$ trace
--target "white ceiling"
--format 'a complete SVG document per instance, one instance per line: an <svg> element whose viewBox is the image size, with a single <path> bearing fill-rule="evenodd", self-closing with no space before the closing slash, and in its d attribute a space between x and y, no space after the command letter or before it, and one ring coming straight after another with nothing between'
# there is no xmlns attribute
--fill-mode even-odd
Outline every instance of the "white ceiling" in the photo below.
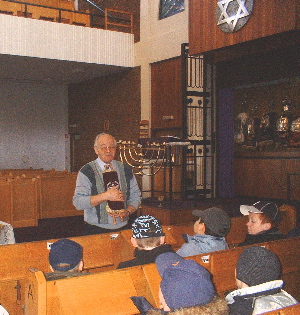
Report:
<svg viewBox="0 0 300 315"><path fill-rule="evenodd" d="M64 84L77 83L98 77L104 76L127 69L122 67L105 65L82 63L71 61L54 60L10 55L0 55L0 81L5 82L9 81L16 82L41 83L48 84Z"/></svg>

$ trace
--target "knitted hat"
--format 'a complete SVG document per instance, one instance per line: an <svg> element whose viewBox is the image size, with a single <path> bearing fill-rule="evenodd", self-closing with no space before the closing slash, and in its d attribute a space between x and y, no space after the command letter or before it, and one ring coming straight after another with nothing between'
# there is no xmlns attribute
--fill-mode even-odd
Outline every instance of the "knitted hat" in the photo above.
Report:
<svg viewBox="0 0 300 315"><path fill-rule="evenodd" d="M192 214L199 217L203 219L203 223L204 222L206 227L217 236L223 237L226 236L230 229L231 223L230 219L227 213L223 210L219 208L214 207L203 210L194 210L193 209Z"/></svg>
<svg viewBox="0 0 300 315"><path fill-rule="evenodd" d="M49 256L49 262L54 270L63 271L67 271L72 269L76 267L82 259L83 255L83 249L81 245L74 241L67 239L60 239L51 245Z"/></svg>
<svg viewBox="0 0 300 315"><path fill-rule="evenodd" d="M249 215L249 212L258 213L262 213L269 217L270 219L276 223L279 223L282 219L281 212L280 212L278 207L275 203L271 202L261 201L259 201L250 206L248 205L241 205L240 208L240 212L244 215Z"/></svg>
<svg viewBox="0 0 300 315"><path fill-rule="evenodd" d="M206 305L214 298L215 292L210 273L202 266L193 260L185 259L173 252L168 252L160 255L156 258L156 266L162 278L161 285L160 283L161 290L167 305L171 309L177 309L183 307L189 307L197 305Z"/></svg>
<svg viewBox="0 0 300 315"><path fill-rule="evenodd" d="M272 252L264 247L258 246L252 246L245 249L240 255L237 262L236 269L236 278L243 282L249 286L253 286L261 284L267 282L280 279L281 267L280 261L276 255Z"/></svg>
<svg viewBox="0 0 300 315"><path fill-rule="evenodd" d="M140 216L136 219L135 220L132 225L132 230L133 234L132 237L135 238L139 239L153 237L163 236L165 235L163 232L162 227L159 222L156 218L150 215L144 215Z"/></svg>

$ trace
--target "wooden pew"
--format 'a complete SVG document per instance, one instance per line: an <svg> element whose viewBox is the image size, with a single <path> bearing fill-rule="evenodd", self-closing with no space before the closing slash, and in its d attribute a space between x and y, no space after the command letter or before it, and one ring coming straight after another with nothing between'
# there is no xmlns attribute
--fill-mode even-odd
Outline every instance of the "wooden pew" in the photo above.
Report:
<svg viewBox="0 0 300 315"><path fill-rule="evenodd" d="M155 307L159 307L158 296L158 289L161 278L154 263L148 265L133 267L90 275L52 281L46 281L44 275L41 271L29 270L26 279L24 314L54 315L83 314L137 314L138 312L131 301L130 296L136 295L145 297ZM299 304L297 305L271 312L269 314L296 314L299 309Z"/></svg>
<svg viewBox="0 0 300 315"><path fill-rule="evenodd" d="M297 212L294 206L286 204L284 204L278 209L280 209L282 216L282 220L279 225L278 228L283 234L286 234L292 229L296 226L297 220Z"/></svg>
<svg viewBox="0 0 300 315"><path fill-rule="evenodd" d="M236 288L235 277L235 269L236 263L240 254L247 246L214 252L206 254L188 257L185 259L193 259L208 269L213 276L213 280L217 291L220 296L223 296ZM280 259L282 266L282 278L285 283L285 288L288 293L295 297L295 299L300 300L299 284L300 272L300 237L292 238L257 244L257 246L263 246L274 252ZM207 260L207 265L203 264L203 260Z"/></svg>
<svg viewBox="0 0 300 315"><path fill-rule="evenodd" d="M276 310L264 313L264 314L269 315L295 315L300 314L300 303L294 305L286 307Z"/></svg>
<svg viewBox="0 0 300 315"><path fill-rule="evenodd" d="M83 211L77 211L72 203L72 199L74 192L76 183L77 173L64 171L59 171L52 170L48 171L40 170L11 170L2 173L0 180L0 193L2 197L0 200L0 220L11 224L14 228L18 227L33 226L37 225L38 219L45 218L50 218L72 216L78 216L83 215Z"/></svg>
<svg viewBox="0 0 300 315"><path fill-rule="evenodd" d="M166 235L166 243L171 245L175 251L181 247L185 242L181 234L187 234L192 235L194 234L193 227L193 223L183 225L177 225L163 226L163 230ZM231 227L230 231L226 237L227 242L231 248L235 247L239 243L243 241L246 235L247 231L246 223L248 222L248 216L232 217L231 220ZM282 233L286 233L293 228L296 224L296 211L294 207L289 205L284 205L280 207L283 215L283 219L279 227L279 228ZM120 232L129 243L132 235L131 230L125 230Z"/></svg>
<svg viewBox="0 0 300 315"><path fill-rule="evenodd" d="M33 272L29 271L26 278L25 291L25 301L24 314L33 315L31 314L46 315L78 315L87 314L91 315L124 314L137 314L139 313L129 297L137 295L137 293L129 271L124 269L76 277L51 281L46 281L44 274L40 271Z"/></svg>
<svg viewBox="0 0 300 315"><path fill-rule="evenodd" d="M236 289L235 274L235 267L239 256L246 247L240 247L206 254L187 257L184 259L193 259L210 271L213 276L213 280L218 294L224 297L229 292ZM300 274L300 250L294 250L300 247L300 237L275 241L267 243L261 243L260 246L264 246L277 254L282 264L282 278L285 283L285 289L298 300L300 300L299 284ZM157 302L158 296L155 295L155 288L160 279L157 274L154 263L154 267L150 265L143 266L148 270L147 274L149 279L153 279L153 283L149 285L153 288L153 293Z"/></svg>
<svg viewBox="0 0 300 315"><path fill-rule="evenodd" d="M87 314L121 314L140 314L130 299L130 296L143 296L154 306L159 307L158 297L157 296L160 277L154 264L144 266L139 266L86 275L73 278L63 279L52 281L46 281L43 273L35 269L29 269L26 276L25 291L25 295L24 314L52 315Z"/></svg>
<svg viewBox="0 0 300 315"><path fill-rule="evenodd" d="M12 216L13 211L12 198L12 187L11 180L9 179L4 178L0 178L0 190L1 194L0 203L0 220L9 223L11 223L13 219Z"/></svg>
<svg viewBox="0 0 300 315"><path fill-rule="evenodd" d="M71 173L48 175L42 175L38 176L39 194L39 207L40 205L39 214L39 218L50 218L72 216L79 215L83 215L83 211L78 211L73 205L72 200L76 184L77 173L73 172L69 172Z"/></svg>
<svg viewBox="0 0 300 315"><path fill-rule="evenodd" d="M35 178L17 178L12 181L12 198L13 206L12 223L11 223L14 228L18 227L31 226L37 226L38 222L38 203L37 186L37 182Z"/></svg>
<svg viewBox="0 0 300 315"><path fill-rule="evenodd" d="M228 244L231 248L244 241L247 232L247 228L246 224L248 221L248 216L240 216L236 217L231 217L231 227L229 232L225 238ZM284 235L289 231L296 226L297 215L295 207L288 205L283 205L279 208L282 213L283 219L278 228ZM168 227L170 233L175 240L175 241L172 245L175 250L181 247L185 242L181 234L186 234L193 235L194 233L193 228L194 222L183 224L177 225L172 225Z"/></svg>
<svg viewBox="0 0 300 315"><path fill-rule="evenodd" d="M184 259L193 259L210 271L217 293L222 297L226 296L226 294L236 289L235 274L236 263L240 254L246 247L246 246L212 253L187 257ZM299 284L300 274L300 251L294 249L299 249L300 245L300 237L295 238L275 241L267 243L261 243L260 246L264 246L277 254L282 264L282 278L285 284L284 289L297 300L300 300ZM155 302L153 305L158 305L158 289L161 278L156 268L155 264L143 265L144 271Z"/></svg>
<svg viewBox="0 0 300 315"><path fill-rule="evenodd" d="M165 241L166 243L171 245L173 248L177 248L178 246L178 242L177 238L174 237L172 232L173 230L173 226L162 226L163 231L165 234ZM128 243L132 246L130 240L132 236L132 231L131 229L127 229L125 230L121 230L120 232L123 237L128 241Z"/></svg>
<svg viewBox="0 0 300 315"><path fill-rule="evenodd" d="M0 303L7 309L9 313L17 315L22 314L22 305L24 305L24 288L25 275L29 268L36 268L41 271L46 272L51 272L48 261L49 249L49 245L57 240L53 240L13 244L0 246ZM93 273L115 269L121 261L129 260L133 258L133 249L121 235L116 233L117 237L111 237L111 233L70 238L83 246L83 250L84 270Z"/></svg>
<svg viewBox="0 0 300 315"><path fill-rule="evenodd" d="M232 247L244 241L247 232L247 228L246 224L248 221L248 216L240 216L231 218L231 228L229 232L226 237L227 243ZM285 204L279 207L282 215L282 220L278 226L279 231L286 234L292 229L296 226L297 216L295 207L290 205Z"/></svg>
<svg viewBox="0 0 300 315"><path fill-rule="evenodd" d="M160 305L158 300L158 296L157 292L159 283L161 279L156 268L155 264L149 264L145 265L130 267L123 269L129 271L133 282L135 286L136 290L138 296L144 296L148 301L152 305L159 307ZM149 281L149 277L151 277L151 281Z"/></svg>
<svg viewBox="0 0 300 315"><path fill-rule="evenodd" d="M31 226L36 226L38 222L38 205L37 186L37 182L35 178L27 178L17 177L19 178L8 179L2 178L0 181L0 192L1 196L0 201L0 220L11 224L14 228L18 227Z"/></svg>
<svg viewBox="0 0 300 315"><path fill-rule="evenodd" d="M265 243L266 248L274 252L279 258L281 262L282 266L282 278L285 283L285 290L299 301L300 301L300 237L295 237L293 238L289 238L284 240Z"/></svg>
<svg viewBox="0 0 300 315"><path fill-rule="evenodd" d="M131 267L123 269L106 271L80 277L51 281L46 282L45 278L40 271L32 272L25 279L25 314L35 314L35 310L37 306L41 313L36 314L51 314L51 309L55 309L58 315L63 314L67 314L64 310L77 309L82 311L81 307L85 301L89 301L88 310L88 314L93 314L99 305L98 301L109 300L111 304L116 304L112 314L135 314L131 307L133 307L128 303L130 295L138 295L145 296L150 303L157 307L159 306L158 295L158 290L161 279L155 264L150 264L141 266ZM239 254L247 247L241 247L222 251L214 252L207 255L200 255L184 258L187 259L193 259L198 262L210 271L218 294L223 297L230 291L236 289L235 277L234 272ZM286 280L286 291L298 299L297 292L294 293L289 290L294 287L299 290L298 285L299 277L295 277L295 272L299 273L300 268L299 263L299 252L291 249L299 248L300 242L300 237L291 239L274 241L267 243L262 243L259 245L269 248L279 255L282 265L282 270L283 278L288 274L294 276ZM106 283L107 279L111 279L111 284L115 278L123 278L121 287L112 288L112 286L107 288ZM123 301L124 308L119 308L119 303L112 301ZM97 284L103 280L105 289ZM102 314L101 306L97 314ZM90 297L98 296L98 300ZM124 274L118 272L124 270ZM78 297L81 293L84 297ZM89 295L84 294L89 291ZM66 298L66 293L70 296ZM79 301L79 305L75 304Z"/></svg>

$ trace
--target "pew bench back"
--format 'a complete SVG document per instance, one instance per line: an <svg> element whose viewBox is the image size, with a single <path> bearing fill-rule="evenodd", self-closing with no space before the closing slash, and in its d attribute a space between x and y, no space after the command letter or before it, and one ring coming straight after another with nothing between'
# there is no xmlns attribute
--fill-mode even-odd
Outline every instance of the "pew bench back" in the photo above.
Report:
<svg viewBox="0 0 300 315"><path fill-rule="evenodd" d="M18 315L22 313L22 306L24 303L24 282L25 276L29 268L36 268L43 272L50 272L50 267L48 261L49 247L56 239L51 240L13 244L0 246L0 303L12 314ZM70 238L83 246L83 250L84 270L91 272L96 272L115 269L121 261L128 260L133 258L133 247L123 237L120 233L116 233L113 238L110 233Z"/></svg>
<svg viewBox="0 0 300 315"><path fill-rule="evenodd" d="M300 303L293 305L272 311L264 313L266 315L295 315L300 314Z"/></svg>
<svg viewBox="0 0 300 315"><path fill-rule="evenodd" d="M35 272L31 271L31 275L26 277L25 294L25 314L43 314L52 315L51 309L56 309L56 315L67 314L66 309L73 314L80 314L88 309L88 314L101 314L104 308L107 310L103 314L138 314L129 297L135 295L144 296L155 307L159 307L158 290L161 278L154 263L145 265L116 270L112 270L73 278L50 281L46 281L40 271ZM247 247L241 247L212 253L204 255L200 255L184 258L187 259L194 259L210 271L218 294L223 297L230 291L236 288L234 271L239 254ZM282 265L282 271L283 279L288 275L285 281L286 285L284 289L299 301L299 285L298 287L300 267L299 262L299 251L293 249L299 248L300 244L300 237L290 239L282 240L258 244L273 250L280 258ZM41 311L38 313L33 313L33 307ZM41 312L46 308L46 313ZM276 313L279 314L290 314L288 313ZM298 290L293 292L293 288Z"/></svg>
<svg viewBox="0 0 300 315"><path fill-rule="evenodd" d="M244 241L247 233L247 228L248 216L244 216L240 216L231 218L231 227L229 232L225 238L228 244L231 248ZM284 204L280 208L281 213L283 218L278 227L279 231L286 234L296 226L297 216L296 210L294 206ZM194 233L193 227L195 223L191 222L189 223L181 224L169 226L169 232L176 241L172 244L175 250L181 247L185 242L181 234L186 234L193 235Z"/></svg>
<svg viewBox="0 0 300 315"><path fill-rule="evenodd" d="M46 281L44 274L40 271L32 272L26 277L25 294L25 303L24 314L33 315L31 314L46 315L78 315L87 314L91 315L124 314L136 314L139 312L128 297L137 295L130 273L126 270L115 270L115 271L96 273L98 274L83 275L76 277L51 281Z"/></svg>

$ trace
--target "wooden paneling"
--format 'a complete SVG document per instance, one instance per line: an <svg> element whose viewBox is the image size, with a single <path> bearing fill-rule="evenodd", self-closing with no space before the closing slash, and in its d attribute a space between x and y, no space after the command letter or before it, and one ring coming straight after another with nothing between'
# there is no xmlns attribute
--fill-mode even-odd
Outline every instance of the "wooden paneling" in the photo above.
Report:
<svg viewBox="0 0 300 315"><path fill-rule="evenodd" d="M155 63L151 65L151 123L152 129L158 128L162 128L166 129L165 136L169 134L167 129L181 127L182 123L182 97L181 74L181 58L173 58ZM173 116L174 119L170 120L164 120L162 116Z"/></svg>
<svg viewBox="0 0 300 315"><path fill-rule="evenodd" d="M37 186L37 182L35 178L20 178L12 181L12 207L13 211L12 216L12 221L11 223L14 228L26 226L37 226L38 222L38 203Z"/></svg>
<svg viewBox="0 0 300 315"><path fill-rule="evenodd" d="M237 195L281 199L287 199L288 195L287 180L287 174L292 173L299 172L300 166L300 151L288 151L286 152L256 152L240 153L235 158L234 166L235 170L235 191ZM291 191L294 200L300 200L300 193L298 189L297 191ZM292 189L295 186L291 186Z"/></svg>
<svg viewBox="0 0 300 315"><path fill-rule="evenodd" d="M217 0L191 0L189 10L190 17L189 20L189 44L190 54L197 54L240 43L292 30L299 29L299 5L298 0L266 0L254 1L254 6L252 14L245 26L238 31L233 33L225 33L217 26L216 17L216 12Z"/></svg>
<svg viewBox="0 0 300 315"><path fill-rule="evenodd" d="M111 75L99 78L79 84L73 84L69 86L69 127L69 133L72 134L71 139L73 147L71 151L72 171L77 171L86 163L96 158L93 146L96 135L104 131L111 134L118 140L133 140L137 142L139 135L139 123L141 119L140 82L140 66ZM104 125L105 121L109 121L109 130L104 130Z"/></svg>
<svg viewBox="0 0 300 315"><path fill-rule="evenodd" d="M39 184L40 212L40 218L50 218L72 216L78 215L82 214L81 211L76 210L72 203L72 199L74 194L76 183L77 173L67 173L60 176L40 176L39 180Z"/></svg>

